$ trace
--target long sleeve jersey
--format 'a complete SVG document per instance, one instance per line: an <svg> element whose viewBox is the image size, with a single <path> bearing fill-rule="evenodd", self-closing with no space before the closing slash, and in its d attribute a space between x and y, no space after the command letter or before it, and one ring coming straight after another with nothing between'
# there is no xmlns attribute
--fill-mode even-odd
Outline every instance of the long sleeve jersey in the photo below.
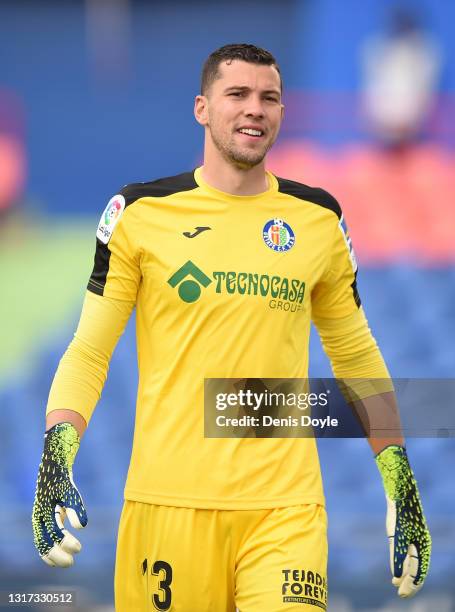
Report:
<svg viewBox="0 0 455 612"><path fill-rule="evenodd" d="M253 196L233 196L207 185L199 169L178 176L127 186L109 201L98 226L95 261L78 329L58 368L49 397L47 412L57 409L72 409L89 421L105 381L110 357L131 313L135 306L139 375L134 440L124 498L148 503L199 508L256 509L324 502L316 442L311 438L204 438L204 379L209 378L306 378L308 374L310 323L315 322L336 377L388 379L389 375L365 317L356 287L356 261L339 203L325 191L268 174L269 190Z"/></svg>

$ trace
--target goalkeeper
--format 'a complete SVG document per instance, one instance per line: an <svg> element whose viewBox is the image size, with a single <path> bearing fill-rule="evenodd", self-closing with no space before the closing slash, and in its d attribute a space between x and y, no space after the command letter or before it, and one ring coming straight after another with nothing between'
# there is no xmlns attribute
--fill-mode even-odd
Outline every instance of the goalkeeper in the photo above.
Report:
<svg viewBox="0 0 455 612"><path fill-rule="evenodd" d="M326 609L327 600L327 516L315 438L204 438L204 379L209 378L240 379L271 378L305 379L308 375L310 322L315 324L337 379L360 381L347 384L354 394L353 406L369 428L369 439L383 480L387 501L387 526L393 582L400 596L408 597L420 590L428 571L431 543L414 477L408 462L389 375L367 321L356 286L357 266L340 204L326 191L275 176L264 168L266 155L278 135L283 114L281 73L271 53L248 44L223 46L209 56L202 71L201 92L195 99L194 113L205 134L203 167L177 176L126 186L108 202L98 225L94 266L76 334L60 363L49 396L43 457L40 465L32 520L36 547L46 564L69 567L81 545L65 526L66 517L74 529L88 524L84 504L73 478L73 466L81 438L102 391L112 353L135 307L139 379L133 447L118 535L115 574L115 604L117 612L156 609L254 612ZM384 388L372 391L367 380L385 380ZM388 439L379 437L380 429L393 432Z"/></svg>

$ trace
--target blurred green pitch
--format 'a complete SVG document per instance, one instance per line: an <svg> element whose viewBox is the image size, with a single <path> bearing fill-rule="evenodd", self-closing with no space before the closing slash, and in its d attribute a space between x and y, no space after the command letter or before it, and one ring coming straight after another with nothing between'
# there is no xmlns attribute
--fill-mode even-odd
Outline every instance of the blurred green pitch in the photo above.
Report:
<svg viewBox="0 0 455 612"><path fill-rule="evenodd" d="M27 374L41 348L67 331L67 326L71 324L79 314L88 278L92 267L95 242L96 221L92 219L74 222L70 219L48 222L33 222L21 216L9 220L0 230L0 276L2 284L2 298L0 302L0 334L1 340L0 363L0 387L11 377L22 377Z"/></svg>

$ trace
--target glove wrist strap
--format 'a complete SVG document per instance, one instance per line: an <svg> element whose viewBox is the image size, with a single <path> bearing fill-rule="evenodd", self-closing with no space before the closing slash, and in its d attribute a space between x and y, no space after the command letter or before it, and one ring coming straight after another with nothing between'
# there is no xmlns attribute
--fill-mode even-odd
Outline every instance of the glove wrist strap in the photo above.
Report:
<svg viewBox="0 0 455 612"><path fill-rule="evenodd" d="M78 432L72 424L68 422L63 422L55 425L45 432L44 455L50 460L54 462L62 468L71 469L76 455L79 448L80 440Z"/></svg>
<svg viewBox="0 0 455 612"><path fill-rule="evenodd" d="M381 475L385 491L388 497L394 501L405 498L414 482L413 474L409 464L406 449L401 446L395 445L390 445L381 451L375 458L377 466Z"/></svg>

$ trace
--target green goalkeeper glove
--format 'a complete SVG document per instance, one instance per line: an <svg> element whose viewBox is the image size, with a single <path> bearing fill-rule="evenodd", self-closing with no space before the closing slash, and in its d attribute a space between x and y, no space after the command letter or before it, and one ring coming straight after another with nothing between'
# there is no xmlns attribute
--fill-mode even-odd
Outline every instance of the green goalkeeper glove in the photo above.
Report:
<svg viewBox="0 0 455 612"><path fill-rule="evenodd" d="M381 474L386 495L387 505L386 532L389 539L390 555L390 565L393 576L392 584L398 588L398 596L403 597L410 597L416 594L423 585L429 568L431 549L431 538L423 512L416 481L410 467L405 449L397 445L391 445L382 450L376 457L376 463Z"/></svg>
<svg viewBox="0 0 455 612"><path fill-rule="evenodd" d="M72 479L72 467L75 456L79 448L79 435L72 424L66 422L55 425L45 433L45 441L42 459L40 464L32 516L32 522L35 545L42 559L50 566L68 567L74 564L73 555L81 550L81 544L75 537L64 528L64 520L67 515L73 528L83 528L87 523L87 514L81 496Z"/></svg>

